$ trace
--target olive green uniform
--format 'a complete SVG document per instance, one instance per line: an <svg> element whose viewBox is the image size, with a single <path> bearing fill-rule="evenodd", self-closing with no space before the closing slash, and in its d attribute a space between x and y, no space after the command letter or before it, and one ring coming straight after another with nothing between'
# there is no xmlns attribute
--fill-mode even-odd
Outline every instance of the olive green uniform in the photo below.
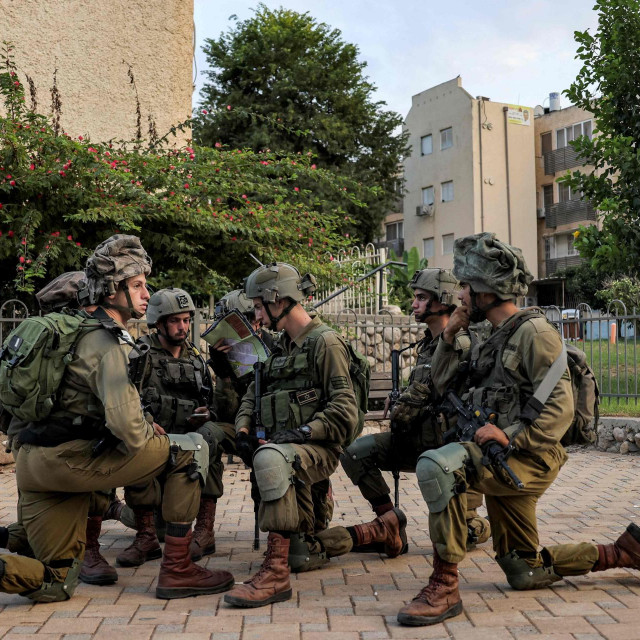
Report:
<svg viewBox="0 0 640 640"><path fill-rule="evenodd" d="M590 571L598 557L597 546L586 543L548 546L540 551L535 510L538 499L551 484L568 457L560 441L573 419L573 400L570 377L567 369L551 393L540 415L532 424L525 426L519 419L521 408L533 394L562 349L562 341L556 329L541 315L524 321L504 343L519 312L499 325L485 342L475 346L471 353L467 399L476 405L483 405L497 412L496 424L510 437L514 449L507 462L525 486L519 491L501 469L483 466L481 449L474 443L449 444L435 452L441 456L442 469L460 467L454 472L456 490L473 488L485 494L497 560L514 588L533 588L551 583L560 576L581 575ZM433 477L420 485L430 506L429 522L431 538L440 557L447 562L459 563L465 555L467 492L455 493L448 499L439 492ZM461 354L441 339L433 358L432 374L437 390L443 392L458 370ZM443 472L440 485L446 485L446 476ZM495 362L501 352L501 362Z"/></svg>
<svg viewBox="0 0 640 640"><path fill-rule="evenodd" d="M305 424L311 426L311 439L303 445L292 444L268 445L259 448L254 455L255 472L262 499L259 512L260 530L304 533L311 537L317 529L312 487L315 483L326 482L337 467L342 446L354 436L359 420L358 409L349 370L350 362L347 347L339 335L315 317L293 341L284 333L265 364L262 378L261 417L269 435L283 429L293 429ZM242 400L235 424L237 432L243 428L251 431L255 402L253 381ZM268 458L274 460L273 473L261 461Z"/></svg>
<svg viewBox="0 0 640 640"><path fill-rule="evenodd" d="M153 427L143 416L138 393L128 377L128 355L131 345L107 330L97 329L83 336L77 344L75 358L69 363L56 406L46 421L25 427L13 442L16 459L16 478L20 496L18 519L23 526L36 559L3 555L4 574L0 579L0 590L10 593L19 593L37 600L60 599L62 593L70 597L74 591L84 552L87 518L94 491L108 492L112 487L147 483L162 472L166 473L163 515L168 522L191 522L198 510L201 486L190 478L195 455L189 451L176 453L174 466L167 468L170 455L170 442L168 436L154 436ZM62 442L55 444L48 438L52 433Z"/></svg>
<svg viewBox="0 0 640 640"><path fill-rule="evenodd" d="M154 332L138 339L137 344L149 345L148 359L144 372L141 397L144 409L150 412L154 420L168 433L184 434L191 432L201 432L209 446L209 467L206 483L202 491L202 497L219 498L223 493L223 476L224 466L222 460L223 451L234 452L235 432L232 425L210 421L205 422L202 426L194 426L189 423L189 418L197 407L207 406L212 414L216 414L215 405L210 406L212 393L209 375L204 360L195 346L186 341L178 357L174 358L161 344L158 334ZM156 495L152 504L140 501L148 498L148 489L130 487L128 505L134 507L160 506L161 496ZM133 349L129 357L133 365L139 356Z"/></svg>

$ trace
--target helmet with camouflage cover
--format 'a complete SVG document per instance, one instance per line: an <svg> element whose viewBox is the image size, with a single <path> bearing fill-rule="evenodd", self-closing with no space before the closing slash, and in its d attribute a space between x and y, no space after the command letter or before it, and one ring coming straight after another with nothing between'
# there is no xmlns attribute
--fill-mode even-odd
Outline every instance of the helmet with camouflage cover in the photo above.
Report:
<svg viewBox="0 0 640 640"><path fill-rule="evenodd" d="M84 271L74 271L72 272L66 272L58 276L39 291L36 295L37 300L42 312L47 313L59 310L66 307L71 308L77 308L83 305L80 298L86 295L87 285Z"/></svg>
<svg viewBox="0 0 640 640"><path fill-rule="evenodd" d="M283 299L288 298L296 302L302 302L316 291L316 281L314 276L310 274L302 276L296 268L288 264L279 262L257 267L246 279L244 285L244 291L248 299L261 298L265 304L271 304Z"/></svg>
<svg viewBox="0 0 640 640"><path fill-rule="evenodd" d="M152 328L156 326L159 321L172 315L188 312L192 318L195 312L195 307L192 298L187 292L182 289L176 288L165 288L156 292L150 297L146 314L148 326Z"/></svg>
<svg viewBox="0 0 640 640"><path fill-rule="evenodd" d="M530 283L534 278L528 269L521 250L497 239L496 234L486 232L457 239L454 244L454 262L453 275L461 282L468 284L474 293L493 293L500 301L514 300L519 296L526 295Z"/></svg>
<svg viewBox="0 0 640 640"><path fill-rule="evenodd" d="M439 302L448 305L456 305L456 299L455 291L459 283L453 276L449 270L436 268L426 268L415 272L409 285L413 290L420 289L434 294Z"/></svg>
<svg viewBox="0 0 640 640"><path fill-rule="evenodd" d="M246 315L249 314L254 314L254 307L253 303L246 295L243 289L237 289L228 293L220 299L216 305L214 315L217 317L221 316L233 310L236 310Z"/></svg>
<svg viewBox="0 0 640 640"><path fill-rule="evenodd" d="M127 279L142 274L149 275L152 262L136 236L120 234L115 234L98 245L92 255L88 258L85 269L85 274L88 285L88 296L87 304L95 304L104 303L104 298L116 294L117 290ZM127 308L133 317L140 317L139 313L134 310L128 289L124 288L128 304Z"/></svg>

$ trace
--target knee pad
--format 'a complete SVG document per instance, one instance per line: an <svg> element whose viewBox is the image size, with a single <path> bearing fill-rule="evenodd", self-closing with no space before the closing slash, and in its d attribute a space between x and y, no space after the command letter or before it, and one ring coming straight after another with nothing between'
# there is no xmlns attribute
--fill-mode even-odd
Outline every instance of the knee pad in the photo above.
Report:
<svg viewBox="0 0 640 640"><path fill-rule="evenodd" d="M511 551L510 553L496 560L504 573L510 586L515 590L530 590L546 587L564 578L555 573L553 566L545 566L533 568L522 558L519 557L517 551Z"/></svg>
<svg viewBox="0 0 640 640"><path fill-rule="evenodd" d="M418 459L416 467L416 473L420 489L430 511L436 513L443 511L453 496L457 494L456 485L455 471L464 468L465 464L469 458L469 454L463 446L457 443L452 443L437 449L423 452Z"/></svg>
<svg viewBox="0 0 640 640"><path fill-rule="evenodd" d="M191 432L184 434L167 434L170 441L171 447L177 446L180 451L193 451L194 466L194 470L191 471L190 476L192 475L194 480L199 476L201 484L204 485L207 476L209 464L209 448L207 443L201 434L196 432Z"/></svg>
<svg viewBox="0 0 640 640"><path fill-rule="evenodd" d="M321 551L312 551L308 543L304 534L292 534L290 538L290 545L288 559L289 566L292 573L300 573L318 569L327 564L329 560L323 548Z"/></svg>
<svg viewBox="0 0 640 640"><path fill-rule="evenodd" d="M280 445L274 444L266 444L257 449L253 458L253 469L262 500L266 502L272 501L282 498L294 481L294 471L293 466L295 459L295 451L291 445L285 444Z"/></svg>
<svg viewBox="0 0 640 640"><path fill-rule="evenodd" d="M196 430L196 433L201 435L209 447L211 456L215 456L215 450L219 447L221 442L225 439L225 434L222 428L210 420Z"/></svg>
<svg viewBox="0 0 640 640"><path fill-rule="evenodd" d="M25 597L36 602L55 602L64 601L70 599L76 589L78 582L78 577L81 571L82 563L78 558L74 558L71 562L69 570L63 582L53 581L45 566L45 578L39 589L21 594Z"/></svg>
<svg viewBox="0 0 640 640"><path fill-rule="evenodd" d="M376 445L374 435L367 435L357 439L350 445L346 449L340 457L341 464L345 472L355 486L358 484L365 472L364 459L368 458Z"/></svg>

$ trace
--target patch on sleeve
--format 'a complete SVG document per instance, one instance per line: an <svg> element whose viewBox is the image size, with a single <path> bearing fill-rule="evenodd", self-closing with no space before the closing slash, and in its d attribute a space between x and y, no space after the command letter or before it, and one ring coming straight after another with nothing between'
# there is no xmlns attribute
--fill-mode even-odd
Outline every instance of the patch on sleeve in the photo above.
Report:
<svg viewBox="0 0 640 640"><path fill-rule="evenodd" d="M331 377L330 381L331 385L334 389L344 389L349 387L348 380L346 376L337 376L335 377Z"/></svg>

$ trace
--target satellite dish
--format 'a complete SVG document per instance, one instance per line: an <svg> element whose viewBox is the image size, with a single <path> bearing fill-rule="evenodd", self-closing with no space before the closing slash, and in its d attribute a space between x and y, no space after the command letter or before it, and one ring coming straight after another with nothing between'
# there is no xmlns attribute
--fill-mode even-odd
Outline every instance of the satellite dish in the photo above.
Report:
<svg viewBox="0 0 640 640"><path fill-rule="evenodd" d="M538 117L543 115L544 113L544 109L542 105L537 105L534 107L533 114L534 112L534 117Z"/></svg>

